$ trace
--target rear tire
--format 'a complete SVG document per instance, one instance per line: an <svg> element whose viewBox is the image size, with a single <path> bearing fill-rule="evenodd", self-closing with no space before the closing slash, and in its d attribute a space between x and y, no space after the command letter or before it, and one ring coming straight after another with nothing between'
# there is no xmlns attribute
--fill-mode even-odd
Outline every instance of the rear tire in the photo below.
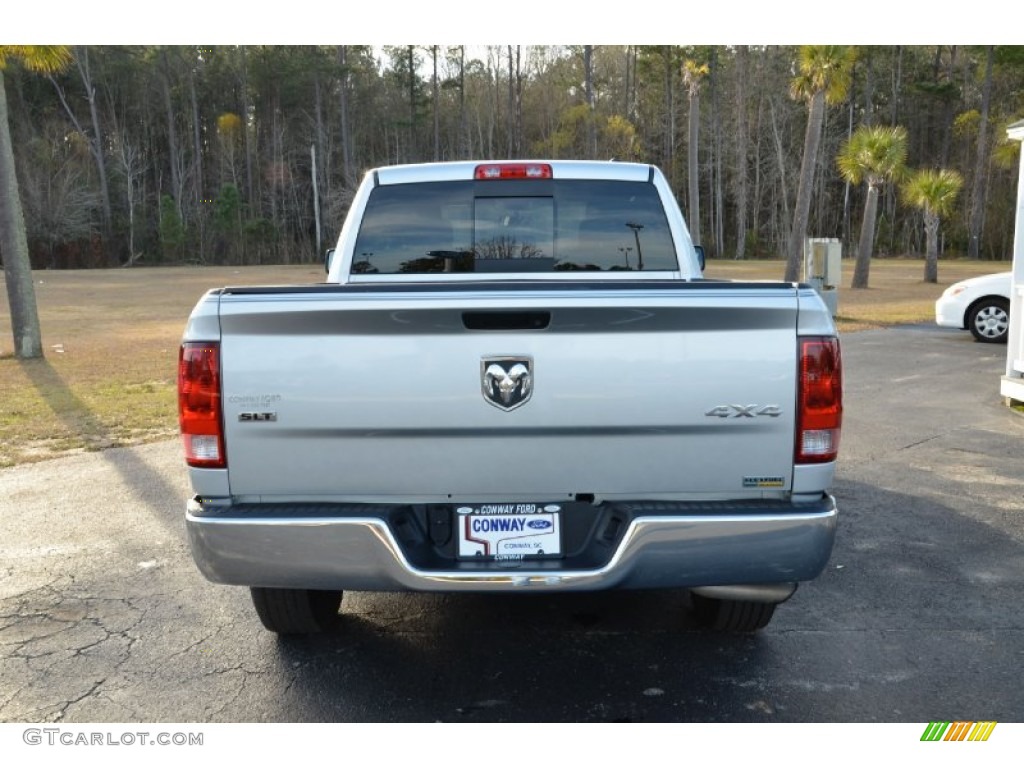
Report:
<svg viewBox="0 0 1024 768"><path fill-rule="evenodd" d="M776 603L770 603L712 598L694 594L692 597L695 616L702 626L718 631L733 632L753 632L765 628L772 618L776 607Z"/></svg>
<svg viewBox="0 0 1024 768"><path fill-rule="evenodd" d="M253 604L262 623L266 629L279 634L304 634L320 632L328 629L336 623L343 591L330 591L252 587L250 590Z"/></svg>

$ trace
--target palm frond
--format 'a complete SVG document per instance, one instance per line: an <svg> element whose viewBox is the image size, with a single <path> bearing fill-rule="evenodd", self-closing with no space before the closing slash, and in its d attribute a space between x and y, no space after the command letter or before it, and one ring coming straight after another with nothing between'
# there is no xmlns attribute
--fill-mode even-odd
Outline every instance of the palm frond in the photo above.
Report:
<svg viewBox="0 0 1024 768"><path fill-rule="evenodd" d="M837 165L844 179L855 185L866 179L869 184L876 185L891 180L898 180L904 172L907 153L907 132L902 126L860 126L843 145L837 157Z"/></svg>
<svg viewBox="0 0 1024 768"><path fill-rule="evenodd" d="M6 68L8 61L14 59L18 60L26 69L41 74L55 74L65 69L72 62L72 55L70 46L36 46L14 45L0 45L0 69Z"/></svg>
<svg viewBox="0 0 1024 768"><path fill-rule="evenodd" d="M932 212L941 217L949 214L963 185L963 178L955 171L947 169L922 169L912 174L903 186L901 191L906 202L927 212Z"/></svg>
<svg viewBox="0 0 1024 768"><path fill-rule="evenodd" d="M852 67L856 57L856 50L848 46L824 45L807 45L800 48L798 64L798 72L791 82L790 92L793 98L809 99L815 92L824 92L828 104L835 104L845 99L851 82Z"/></svg>

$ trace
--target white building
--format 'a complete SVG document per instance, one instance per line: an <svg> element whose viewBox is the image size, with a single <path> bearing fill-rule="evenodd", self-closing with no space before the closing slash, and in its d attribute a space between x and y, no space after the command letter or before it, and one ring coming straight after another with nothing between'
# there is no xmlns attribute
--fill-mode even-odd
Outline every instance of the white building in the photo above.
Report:
<svg viewBox="0 0 1024 768"><path fill-rule="evenodd" d="M1000 394L1006 398L1024 403L1024 147L1021 148L1017 195L1010 303L1010 320L1007 353L1006 371L1001 381ZM1024 120L1011 125L1008 129L1008 136L1012 139L1024 143Z"/></svg>

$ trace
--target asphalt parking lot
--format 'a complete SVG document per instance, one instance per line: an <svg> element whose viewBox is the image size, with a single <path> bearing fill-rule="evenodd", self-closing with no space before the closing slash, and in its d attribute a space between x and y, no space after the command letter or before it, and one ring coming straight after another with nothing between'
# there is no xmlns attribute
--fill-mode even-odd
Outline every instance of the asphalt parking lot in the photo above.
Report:
<svg viewBox="0 0 1024 768"><path fill-rule="evenodd" d="M177 440L0 470L0 722L430 721L835 722L966 720L1024 721L1024 693L1019 672L1024 654L1024 505L1022 501L1024 417L1004 407L997 392L1006 347L977 344L964 332L914 326L845 336L846 414L836 489L841 517L836 550L821 579L802 587L766 630L752 637L717 634L697 629L687 616L685 591L556 596L478 596L347 594L338 631L311 639L281 640L261 629L244 589L210 585L194 569L184 536L182 512L188 489Z"/></svg>

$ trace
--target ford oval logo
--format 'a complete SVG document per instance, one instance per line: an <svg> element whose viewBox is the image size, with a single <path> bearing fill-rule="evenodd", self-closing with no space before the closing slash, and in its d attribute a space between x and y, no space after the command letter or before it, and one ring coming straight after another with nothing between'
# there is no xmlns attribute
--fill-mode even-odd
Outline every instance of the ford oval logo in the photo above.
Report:
<svg viewBox="0 0 1024 768"><path fill-rule="evenodd" d="M527 523L528 527L538 530L545 530L552 527L552 522L545 520L532 520Z"/></svg>

